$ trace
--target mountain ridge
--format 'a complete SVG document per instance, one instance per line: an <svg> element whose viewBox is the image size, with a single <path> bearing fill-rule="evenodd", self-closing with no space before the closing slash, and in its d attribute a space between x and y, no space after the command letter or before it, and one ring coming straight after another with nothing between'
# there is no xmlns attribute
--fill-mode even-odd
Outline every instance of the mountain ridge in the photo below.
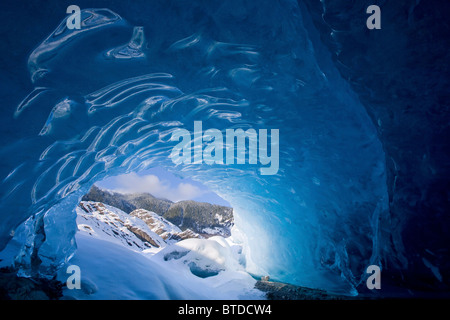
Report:
<svg viewBox="0 0 450 320"><path fill-rule="evenodd" d="M102 189L94 184L87 194L82 197L82 201L89 201L100 202L112 206L121 210L128 214L140 209L155 213L166 219L178 227L183 231L189 229L196 233L206 237L214 235L220 235L226 237L231 236L231 228L234 224L233 208L229 207L191 200L186 200L175 202L165 199L158 198L149 193L136 193L126 194Z"/></svg>

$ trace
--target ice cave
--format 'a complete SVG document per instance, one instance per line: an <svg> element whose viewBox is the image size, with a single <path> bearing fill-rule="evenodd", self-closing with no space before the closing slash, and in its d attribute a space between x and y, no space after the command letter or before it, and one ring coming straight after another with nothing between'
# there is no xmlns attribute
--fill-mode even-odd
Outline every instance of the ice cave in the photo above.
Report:
<svg viewBox="0 0 450 320"><path fill-rule="evenodd" d="M115 265L103 284L123 276L134 292L124 291L122 298L171 299L216 297L213 291L200 296L187 285L173 285L174 274L160 265L175 255L188 255L208 249L206 255L229 257L233 249L220 239L213 243L185 242L181 251L166 250L158 263L147 264L141 256L133 262L135 268L151 268L153 288L140 296L142 281L125 272L131 268L114 260L124 249L77 241L76 206L94 184L105 178L158 167L202 183L231 204L235 217L235 235L241 240L245 272L255 277L267 276L276 281L351 296L369 292L366 286L368 266L375 265L381 268L383 290L372 293L378 296L420 296L424 292L443 295L449 293L449 156L448 152L449 122L448 103L450 27L434 22L446 18L438 3L423 1L376 1L382 9L382 29L368 30L366 9L372 1L239 1L122 1L80 0L76 3L81 9L81 28L68 28L67 2L30 2L25 9L11 2L2 6L1 110L0 268L11 267L18 276L51 279L75 259L108 272L108 266ZM169 157L177 142L170 138L179 129L194 133L194 122L201 121L204 132L209 129L225 134L226 130L278 130L278 166L276 174L261 174L259 162L208 163L196 161L176 163ZM96 259L88 262L77 250L96 252ZM99 282L84 282L85 291L98 290Z"/></svg>

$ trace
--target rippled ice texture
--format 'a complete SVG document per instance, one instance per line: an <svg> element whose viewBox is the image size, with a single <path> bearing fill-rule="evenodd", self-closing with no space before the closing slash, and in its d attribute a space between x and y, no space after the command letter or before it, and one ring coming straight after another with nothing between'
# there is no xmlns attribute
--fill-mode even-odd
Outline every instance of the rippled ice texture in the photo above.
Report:
<svg viewBox="0 0 450 320"><path fill-rule="evenodd" d="M157 166L202 182L229 202L235 210L236 223L245 244L246 266L249 272L286 282L353 294L355 286L363 280L366 267L378 261L384 241L379 236L378 219L387 211L387 199L384 154L373 127L363 107L345 82L339 77L326 52L322 50L306 14L294 1L162 1L147 1L145 7L135 7L132 3L120 12L103 9L83 9L81 30L67 30L65 20L29 55L28 66L34 89L17 107L14 116L18 136L1 150L1 160L0 245L5 246L13 234L22 245L16 259L26 273L39 272L46 274L66 261L76 250L74 236L76 229L74 208L80 198L94 182L107 176L142 170ZM194 120L203 120L203 129L218 128L224 132L229 128L280 129L280 170L276 176L261 176L257 165L174 165L168 157L174 144L169 137L176 128L184 128L192 132Z"/></svg>

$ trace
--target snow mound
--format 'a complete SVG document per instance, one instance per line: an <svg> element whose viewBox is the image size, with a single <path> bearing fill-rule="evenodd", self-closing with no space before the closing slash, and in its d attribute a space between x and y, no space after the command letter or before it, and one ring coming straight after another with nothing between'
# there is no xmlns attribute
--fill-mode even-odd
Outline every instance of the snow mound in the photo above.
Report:
<svg viewBox="0 0 450 320"><path fill-rule="evenodd" d="M171 279L165 274L165 270L137 251L133 251L119 243L90 236L84 232L78 232L76 236L78 249L74 257L70 260L70 264L80 266L81 289L69 289L65 288L63 293L65 298L71 298L87 300L112 300L116 299L127 300L158 299L182 299L197 298L202 299L207 298L190 288ZM66 282L69 276L64 268L59 271L58 278L61 282Z"/></svg>
<svg viewBox="0 0 450 320"><path fill-rule="evenodd" d="M191 238L175 243L175 235L190 236L187 229L184 233L177 227L153 212L136 210L135 215L127 214L119 209L99 202L89 201L82 201L76 210L78 229L76 236L78 249L65 268L61 268L58 273L58 280L65 282L71 274L65 273L69 264L80 267L80 289L64 288L64 297L68 299L98 300L113 299L138 300L153 299L264 299L264 293L254 288L256 281L244 269L238 261L242 261L242 245L234 243L231 238L216 236L206 239ZM160 236L166 236L167 242Z"/></svg>
<svg viewBox="0 0 450 320"><path fill-rule="evenodd" d="M102 300L119 299L124 300L165 299L186 299L205 300L209 299L226 300L249 299L264 299L266 294L254 288L256 281L237 264L226 239L188 239L167 247L156 254L150 249L139 252L133 250L119 242L114 242L91 236L85 232L77 232L76 239L79 248L69 263L79 266L81 271L81 290L64 288L64 295L65 299ZM69 276L63 267L58 274L58 280L65 282ZM202 278L201 273L216 268L221 270L217 273ZM191 263L196 263L200 275L192 271ZM176 252L186 252L185 257L176 257ZM163 259L167 255L172 255L172 259Z"/></svg>
<svg viewBox="0 0 450 320"><path fill-rule="evenodd" d="M156 259L160 259L173 265L176 265L177 268L187 269L194 275L198 277L205 278L218 275L221 272L226 270L231 271L244 271L243 266L238 263L239 259L234 252L225 238L218 236L207 239L187 239L167 247L162 250L156 255Z"/></svg>
<svg viewBox="0 0 450 320"><path fill-rule="evenodd" d="M195 275L204 278L216 275L221 271L225 270L224 264L226 260L222 248L218 243L207 240L203 240L197 241L192 239L188 239L170 247L168 250L163 250L162 254L165 261L169 261L173 259L177 260L182 259L182 262L189 267L190 271Z"/></svg>

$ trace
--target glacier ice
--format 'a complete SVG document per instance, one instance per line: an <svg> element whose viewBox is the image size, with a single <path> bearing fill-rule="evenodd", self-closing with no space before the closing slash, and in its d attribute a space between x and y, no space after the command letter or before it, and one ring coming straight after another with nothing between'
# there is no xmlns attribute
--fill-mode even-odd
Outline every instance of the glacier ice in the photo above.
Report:
<svg viewBox="0 0 450 320"><path fill-rule="evenodd" d="M448 231L450 223L448 191L450 187L449 181L450 167L449 138L450 134L448 105L450 78L449 50L450 28L445 22L449 11L449 4L429 1L412 1L380 2L382 9L382 19L386 24L375 33L361 27L368 15L360 15L371 4L367 1L350 2L343 0L325 0L320 2L310 1L298 1L305 5L323 43L343 77L358 95L377 129L379 138L386 154L386 166L389 201L389 214L380 219L380 231L385 234L384 239L390 238L389 245L383 245L383 279L392 279L396 286L412 289L448 293L449 287L450 255L450 235ZM439 268L443 281L442 283L425 261Z"/></svg>
<svg viewBox="0 0 450 320"><path fill-rule="evenodd" d="M107 176L139 171L158 166L203 183L230 203L234 209L236 225L243 244L247 272L257 275L270 275L271 279L348 294L356 294L355 288L364 281L366 266L380 263L387 241L389 225L380 225L380 221L387 221L389 201L384 150L372 121L350 85L341 78L328 53L315 44L318 40L306 18L308 12L294 1L278 1L263 5L253 1L237 6L235 1L212 1L202 6L181 1L177 4L182 9L174 10L149 1L150 12L141 12L133 5L116 13L108 9L85 9L82 16L86 29L68 31L64 21L29 55L28 68L33 86L30 94L22 96L10 118L15 133L1 150L0 246L4 248L10 241L21 244L15 260L25 274L50 274L75 254L75 208L81 198L95 182ZM182 128L192 132L195 120L203 121L203 128L279 129L280 159L278 175L261 176L256 165L176 165L168 158L175 143L170 138L175 129Z"/></svg>

